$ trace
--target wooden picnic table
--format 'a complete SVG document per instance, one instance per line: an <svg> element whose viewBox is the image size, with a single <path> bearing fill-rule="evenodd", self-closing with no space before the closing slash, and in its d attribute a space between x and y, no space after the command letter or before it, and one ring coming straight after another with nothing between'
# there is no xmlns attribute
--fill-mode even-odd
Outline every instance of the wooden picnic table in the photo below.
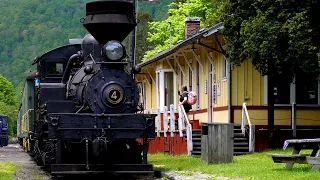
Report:
<svg viewBox="0 0 320 180"><path fill-rule="evenodd" d="M320 153L318 153L318 152L320 148L320 138L316 138L318 139L294 139L286 140L283 147L284 151L290 144L292 147L292 151L290 155L284 154L270 154L270 155L275 163L286 163L286 168L292 168L294 164L294 163L303 164L312 164L312 169L315 170L319 170L320 168ZM312 149L312 150L311 154L300 154L301 150L303 150L304 149Z"/></svg>

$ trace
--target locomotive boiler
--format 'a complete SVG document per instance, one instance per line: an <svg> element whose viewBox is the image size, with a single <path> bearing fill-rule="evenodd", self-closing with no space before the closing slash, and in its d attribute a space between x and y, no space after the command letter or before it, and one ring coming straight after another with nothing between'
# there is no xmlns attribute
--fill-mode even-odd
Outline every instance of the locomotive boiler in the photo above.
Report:
<svg viewBox="0 0 320 180"><path fill-rule="evenodd" d="M139 68L133 66L133 62L129 60L125 48L121 43L136 26L133 2L118 0L90 2L86 4L86 17L82 22L88 33L80 42L56 48L38 57L34 62L37 66L37 73L35 77L33 110L35 119L30 119L32 126L29 130L28 136L24 142L28 142L27 149L31 151L38 165L43 166L53 174L104 173L149 173L153 171L153 166L147 162L148 145L150 140L155 137L155 114L137 113L139 96L137 84L134 78L134 74L139 72Z"/></svg>

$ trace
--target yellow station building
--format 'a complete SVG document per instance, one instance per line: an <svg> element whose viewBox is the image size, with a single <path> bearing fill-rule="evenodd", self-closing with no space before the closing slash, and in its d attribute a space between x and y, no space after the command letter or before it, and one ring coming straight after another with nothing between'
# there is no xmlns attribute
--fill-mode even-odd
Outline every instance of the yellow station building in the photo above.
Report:
<svg viewBox="0 0 320 180"><path fill-rule="evenodd" d="M232 65L226 57L226 44L222 32L225 24L221 23L216 24L211 27L203 29L199 29L199 18L188 18L186 21L186 39L180 42L168 49L164 50L147 60L139 64L143 71L135 77L140 84L141 94L140 100L148 114L159 107L162 112L164 106L169 107L172 103L177 109L179 102L178 90L181 90L182 85L188 86L188 90L196 92L198 96L198 100L188 115L190 120L199 120L200 123L228 123L241 124L242 117L242 106L244 102L246 103L251 123L255 125L256 137L256 150L261 150L267 148L268 136L267 126L268 124L268 91L267 76L263 76L256 70L249 60L244 62L240 67ZM312 138L320 136L320 134L317 130L320 126L320 85L319 81L315 82L308 81L302 77L296 77L295 82L290 82L282 81L281 78L276 78L274 91L275 109L275 134L278 144L282 145L283 139L291 137L292 111L292 102L297 104L296 118L297 132L297 137L308 137ZM319 134L313 134L316 130Z"/></svg>

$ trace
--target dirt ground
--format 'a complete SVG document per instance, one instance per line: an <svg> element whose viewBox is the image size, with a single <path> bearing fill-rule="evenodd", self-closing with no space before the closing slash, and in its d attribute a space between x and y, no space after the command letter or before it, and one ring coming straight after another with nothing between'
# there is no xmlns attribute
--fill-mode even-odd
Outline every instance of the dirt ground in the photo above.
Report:
<svg viewBox="0 0 320 180"><path fill-rule="evenodd" d="M14 178L18 180L47 180L52 178L48 175L38 167L28 154L24 152L22 148L17 144L9 144L8 146L0 148L0 162L12 162L16 164L17 166L17 172Z"/></svg>
<svg viewBox="0 0 320 180"><path fill-rule="evenodd" d="M181 172L159 172L160 175L167 178L158 178L147 176L130 176L126 177L112 176L86 176L82 175L78 176L56 177L53 177L48 173L44 171L38 166L36 164L33 160L30 155L23 151L23 149L17 144L10 144L6 147L0 148L0 162L14 162L17 166L17 171L15 175L14 174L14 179L19 180L43 180L78 179L88 179L97 180L102 179L123 180L127 179L146 180L159 180L163 179L178 180L204 180L208 179L227 180L239 180L237 179L226 178L220 177L216 177L212 175L203 174L199 173Z"/></svg>
<svg viewBox="0 0 320 180"><path fill-rule="evenodd" d="M17 166L17 172L14 177L14 179L19 180L38 180L69 179L92 179L96 180L103 179L142 179L140 180L145 179L159 180L159 178L148 177L144 176L131 176L127 177L109 176L103 175L105 176L86 176L82 175L76 176L56 177L50 176L50 174L44 171L38 166L36 164L33 160L30 155L23 151L23 149L17 144L9 144L8 146L0 148L0 162L12 162L16 164Z"/></svg>

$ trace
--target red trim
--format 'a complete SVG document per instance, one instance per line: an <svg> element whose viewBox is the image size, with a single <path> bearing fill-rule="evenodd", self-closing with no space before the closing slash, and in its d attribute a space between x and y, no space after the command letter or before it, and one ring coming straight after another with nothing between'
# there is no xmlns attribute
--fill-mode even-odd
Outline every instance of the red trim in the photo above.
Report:
<svg viewBox="0 0 320 180"><path fill-rule="evenodd" d="M268 108L268 106L247 106L247 109L250 110L267 110ZM320 107L316 106L297 106L297 109L320 109ZM290 109L293 107L289 106L276 106L273 108L278 109ZM231 107L235 110L241 110L242 108L242 106L233 106Z"/></svg>
<svg viewBox="0 0 320 180"><path fill-rule="evenodd" d="M320 126L318 125L312 126L308 125L310 126L298 126L297 124L297 129L320 129ZM292 129L291 125L275 125L274 128L277 129L290 129L290 130ZM262 129L268 129L268 125L255 125L255 129L257 130Z"/></svg>
<svg viewBox="0 0 320 180"><path fill-rule="evenodd" d="M204 113L208 112L208 109L202 109L198 110L194 110L188 112L190 113L187 114L192 115L197 114ZM223 111L228 110L228 106L223 106L221 107L217 107L213 108L214 113L216 111Z"/></svg>
<svg viewBox="0 0 320 180"><path fill-rule="evenodd" d="M199 110L195 110L189 111L189 113L187 114L191 115L203 113L207 112L207 109L201 109Z"/></svg>
<svg viewBox="0 0 320 180"><path fill-rule="evenodd" d="M228 106L225 106L221 107L215 107L213 108L213 112L218 111L223 111L228 110Z"/></svg>

